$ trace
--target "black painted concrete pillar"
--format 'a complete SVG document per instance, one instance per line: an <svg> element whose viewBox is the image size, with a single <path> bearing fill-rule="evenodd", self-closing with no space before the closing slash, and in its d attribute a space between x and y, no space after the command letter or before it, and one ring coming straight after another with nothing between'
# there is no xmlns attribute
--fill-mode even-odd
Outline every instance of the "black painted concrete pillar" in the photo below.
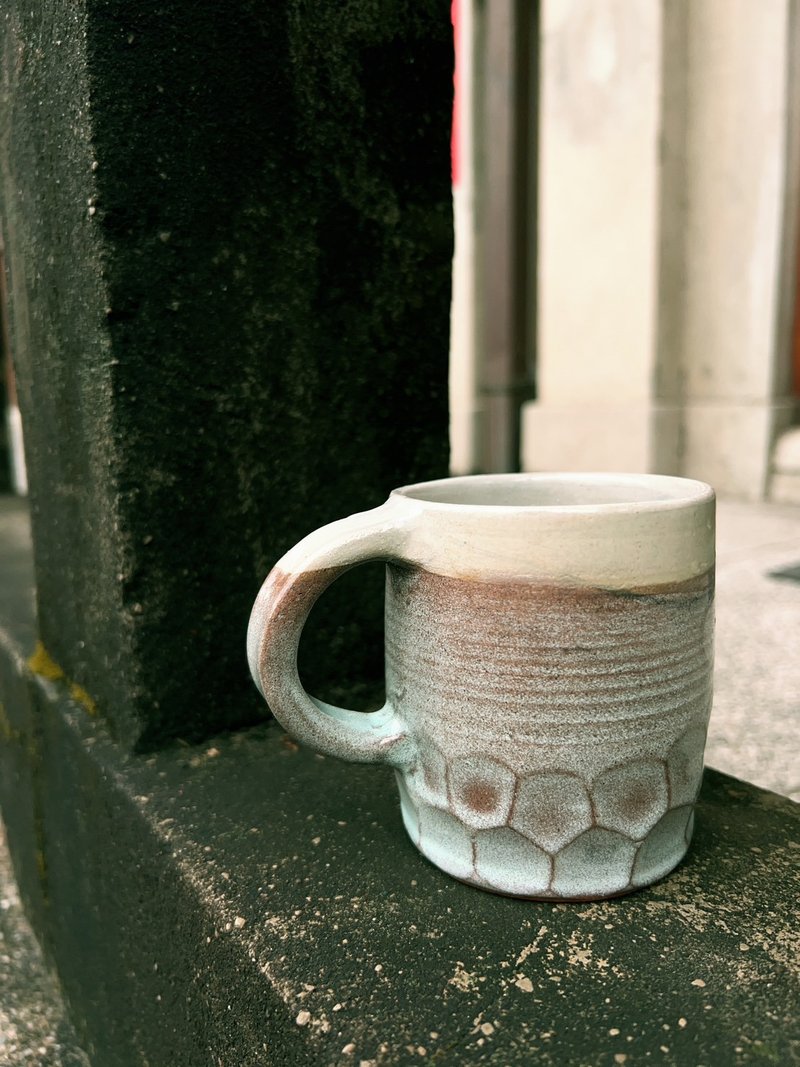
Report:
<svg viewBox="0 0 800 1067"><path fill-rule="evenodd" d="M7 0L0 23L3 101L0 110L0 201L9 285L9 316L26 437L34 528L41 635L47 652L127 744L146 749L174 736L190 739L253 721L263 713L246 672L244 638L250 604L270 564L301 535L324 522L380 502L392 486L447 471L447 344L452 238L448 151L453 62L448 0L273 0L164 0L157 4L136 0ZM345 699L381 674L380 583L370 578L327 597L306 652L308 683L330 698Z"/></svg>

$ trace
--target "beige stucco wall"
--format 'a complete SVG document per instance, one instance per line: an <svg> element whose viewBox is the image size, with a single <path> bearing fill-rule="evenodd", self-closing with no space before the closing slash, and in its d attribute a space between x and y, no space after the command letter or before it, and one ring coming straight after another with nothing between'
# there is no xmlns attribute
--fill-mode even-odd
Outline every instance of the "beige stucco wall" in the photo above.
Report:
<svg viewBox="0 0 800 1067"><path fill-rule="evenodd" d="M683 348L686 399L684 468L688 474L701 476L736 494L758 497L765 493L771 448L776 436L791 420L793 402L789 395L790 328L796 244L796 209L800 201L795 156L800 120L793 81L797 31L791 0L705 0L688 5L686 162L687 176L687 245Z"/></svg>
<svg viewBox="0 0 800 1067"><path fill-rule="evenodd" d="M660 18L656 5L619 0L581 4L565 0L549 0L542 9L543 80L541 97L542 133L540 164L540 348L559 356L539 361L539 395L548 404L636 403L650 396L649 362L640 357L652 347L655 307L654 262L657 228Z"/></svg>
<svg viewBox="0 0 800 1067"><path fill-rule="evenodd" d="M798 202L797 26L794 0L697 0L681 5L667 0L544 0L542 31L538 399L525 408L523 426L524 469L620 469L674 471L710 481L723 493L758 498L765 493L771 444L792 417L788 370Z"/></svg>

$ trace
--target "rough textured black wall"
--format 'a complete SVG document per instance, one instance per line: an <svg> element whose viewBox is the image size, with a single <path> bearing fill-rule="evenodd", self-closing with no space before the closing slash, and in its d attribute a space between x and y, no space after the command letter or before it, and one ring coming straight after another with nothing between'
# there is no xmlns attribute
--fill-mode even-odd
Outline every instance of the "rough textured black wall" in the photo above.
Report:
<svg viewBox="0 0 800 1067"><path fill-rule="evenodd" d="M106 304L102 237L90 212L95 193L89 98L84 52L86 19L82 4L64 0L35 4L5 2L0 23L0 214L2 218L11 345L15 357L19 398L26 422L32 515L38 537L37 563L42 605L42 629L54 655L102 699L110 698L112 678L119 693L133 690L129 648L131 635L118 581L121 535L116 505L115 447L112 435L111 351L104 311Z"/></svg>
<svg viewBox="0 0 800 1067"><path fill-rule="evenodd" d="M324 522L379 503L394 485L445 473L447 456L447 344L452 236L448 151L452 77L448 0L287 0L266 4L254 0L50 1L34 6L12 0L2 31L5 118L0 120L0 192L10 274L11 321L29 455L42 634L49 653L110 719L118 737L146 748L174 735L191 738L262 715L245 667L243 648L249 606L270 565L300 536ZM309 686L332 699L368 699L382 671L380 580L375 572L327 595L303 652Z"/></svg>

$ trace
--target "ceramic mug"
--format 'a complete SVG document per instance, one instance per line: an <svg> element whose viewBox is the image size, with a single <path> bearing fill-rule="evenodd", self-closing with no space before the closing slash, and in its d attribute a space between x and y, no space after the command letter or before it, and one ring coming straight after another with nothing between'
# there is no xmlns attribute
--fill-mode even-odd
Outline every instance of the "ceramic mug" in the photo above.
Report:
<svg viewBox="0 0 800 1067"><path fill-rule="evenodd" d="M459 880L502 894L544 899L593 899L622 894L660 879L680 862L690 842L712 694L715 497L711 488L701 482L666 476L627 474L525 474L458 477L399 488L380 507L319 528L286 554L269 574L252 609L247 652L253 677L274 714L291 734L319 751L348 760L384 762L396 768L403 820L413 842L430 861ZM306 693L297 674L297 643L312 605L330 583L358 562L386 560L386 703L380 711L360 713L328 705Z"/></svg>

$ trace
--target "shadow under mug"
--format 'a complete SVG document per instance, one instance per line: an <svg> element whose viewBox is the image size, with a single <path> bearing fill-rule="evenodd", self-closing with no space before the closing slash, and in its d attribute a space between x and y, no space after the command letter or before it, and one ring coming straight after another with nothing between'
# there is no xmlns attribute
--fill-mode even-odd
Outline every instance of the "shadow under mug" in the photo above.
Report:
<svg viewBox="0 0 800 1067"><path fill-rule="evenodd" d="M422 854L459 880L502 894L543 899L593 899L622 894L660 879L681 861L691 838L712 694L715 497L709 485L681 478L632 474L524 474L457 477L396 489L384 505L317 529L286 554L269 574L253 607L248 634L248 656L253 678L277 719L302 743L345 760L386 762L396 768L404 826ZM359 713L327 704L305 693L296 670L299 636L314 602L330 583L351 566L374 559L386 561L386 705L374 713Z"/></svg>

